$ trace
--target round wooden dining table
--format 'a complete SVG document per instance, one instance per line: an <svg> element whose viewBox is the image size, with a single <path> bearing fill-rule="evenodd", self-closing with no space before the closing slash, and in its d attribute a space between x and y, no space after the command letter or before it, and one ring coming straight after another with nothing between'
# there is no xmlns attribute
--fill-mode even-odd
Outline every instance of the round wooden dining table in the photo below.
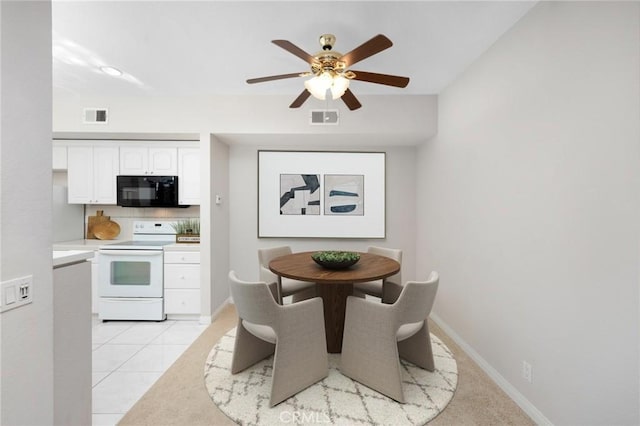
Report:
<svg viewBox="0 0 640 426"><path fill-rule="evenodd" d="M353 283L384 279L395 274L400 271L400 264L396 261L387 257L368 253L360 253L360 260L354 265L346 269L333 270L325 268L317 264L310 256L316 252L301 252L275 258L269 264L269 269L278 276L278 301L282 304L281 287L281 278L284 277L297 280L316 283L316 294L323 299L326 340L328 353L340 353L341 351L347 296L353 295Z"/></svg>

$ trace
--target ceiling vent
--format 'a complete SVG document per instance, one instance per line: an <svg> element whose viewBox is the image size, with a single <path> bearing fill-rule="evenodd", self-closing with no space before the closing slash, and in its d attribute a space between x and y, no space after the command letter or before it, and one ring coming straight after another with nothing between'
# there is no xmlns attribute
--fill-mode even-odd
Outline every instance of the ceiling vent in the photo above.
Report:
<svg viewBox="0 0 640 426"><path fill-rule="evenodd" d="M86 124L102 124L107 123L108 110L105 108L85 108L83 111L83 122Z"/></svg>
<svg viewBox="0 0 640 426"><path fill-rule="evenodd" d="M339 117L338 110L311 110L310 120L310 124L317 125L335 125L339 124Z"/></svg>

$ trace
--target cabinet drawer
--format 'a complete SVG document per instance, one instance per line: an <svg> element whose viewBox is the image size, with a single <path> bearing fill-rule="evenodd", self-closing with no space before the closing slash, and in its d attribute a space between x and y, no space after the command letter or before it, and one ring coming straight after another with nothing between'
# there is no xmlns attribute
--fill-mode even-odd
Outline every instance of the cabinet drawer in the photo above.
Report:
<svg viewBox="0 0 640 426"><path fill-rule="evenodd" d="M166 264L164 270L164 288L175 288L182 289L187 288L196 289L200 289L200 266L192 264Z"/></svg>
<svg viewBox="0 0 640 426"><path fill-rule="evenodd" d="M200 314L200 291L191 289L182 290L174 289L165 289L164 295L165 313L170 314Z"/></svg>
<svg viewBox="0 0 640 426"><path fill-rule="evenodd" d="M198 251L183 252L177 251L166 251L164 254L164 263L179 263L200 264L200 252Z"/></svg>

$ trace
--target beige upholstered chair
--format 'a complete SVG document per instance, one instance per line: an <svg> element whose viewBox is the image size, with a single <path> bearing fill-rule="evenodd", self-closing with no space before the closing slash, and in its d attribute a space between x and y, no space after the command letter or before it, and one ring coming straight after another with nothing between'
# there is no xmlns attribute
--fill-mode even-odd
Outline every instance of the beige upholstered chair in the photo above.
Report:
<svg viewBox="0 0 640 426"><path fill-rule="evenodd" d="M365 297L365 295L371 295L383 299L383 301L394 300L399 295L387 295L387 287L386 283L391 282L402 285L401 276L401 270L398 273L385 279L383 285L383 280L379 280L354 284L354 295L360 297ZM402 264L402 250L398 249L393 249L373 246L369 246L367 252L369 253L387 257L393 259Z"/></svg>
<svg viewBox="0 0 640 426"><path fill-rule="evenodd" d="M268 283L270 289L277 301L277 275L269 270L269 265L270 261L277 257L287 255L292 253L290 246L280 246L278 247L266 248L258 249L258 255L260 267L260 272L259 276L261 281ZM315 283L295 280L283 277L282 280L282 298L292 295L292 301L295 302L311 298L316 296Z"/></svg>
<svg viewBox="0 0 640 426"><path fill-rule="evenodd" d="M409 281L405 284L397 301L393 304L383 304L352 296L348 297L346 311L340 370L343 374L383 394L400 402L405 402L401 376L402 371L399 357L429 371L434 371L434 362L427 319L432 307L436 295L439 279L437 272L432 272L426 282Z"/></svg>
<svg viewBox="0 0 640 426"><path fill-rule="evenodd" d="M277 305L265 282L246 282L238 279L234 271L230 271L229 276L230 289L239 317L233 354L231 370L232 374L238 373L274 353L270 403L272 407L320 380L328 375L328 359L326 343L322 298L316 298L289 305Z"/></svg>

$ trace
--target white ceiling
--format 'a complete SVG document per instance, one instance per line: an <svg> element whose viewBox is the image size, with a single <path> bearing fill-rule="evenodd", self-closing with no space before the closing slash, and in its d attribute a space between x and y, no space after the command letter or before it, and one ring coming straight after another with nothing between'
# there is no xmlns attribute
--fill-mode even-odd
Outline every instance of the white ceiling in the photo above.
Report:
<svg viewBox="0 0 640 426"><path fill-rule="evenodd" d="M285 94L298 95L303 88L303 79L296 78L249 85L244 81L248 78L307 71L305 62L269 41L285 38L312 55L319 50L318 37L324 33L333 33L338 38L334 49L344 54L379 33L391 38L394 46L359 63L358 70L406 76L411 78L409 85L403 89L356 81L352 82L351 89L356 95L422 95L439 93L533 6L536 2L514 1L440 1L294 1L285 2L263 1L69 1L53 0L53 73L54 95L119 96L164 96L238 94L244 95ZM124 72L123 77L109 77L98 70L103 65L113 66Z"/></svg>

